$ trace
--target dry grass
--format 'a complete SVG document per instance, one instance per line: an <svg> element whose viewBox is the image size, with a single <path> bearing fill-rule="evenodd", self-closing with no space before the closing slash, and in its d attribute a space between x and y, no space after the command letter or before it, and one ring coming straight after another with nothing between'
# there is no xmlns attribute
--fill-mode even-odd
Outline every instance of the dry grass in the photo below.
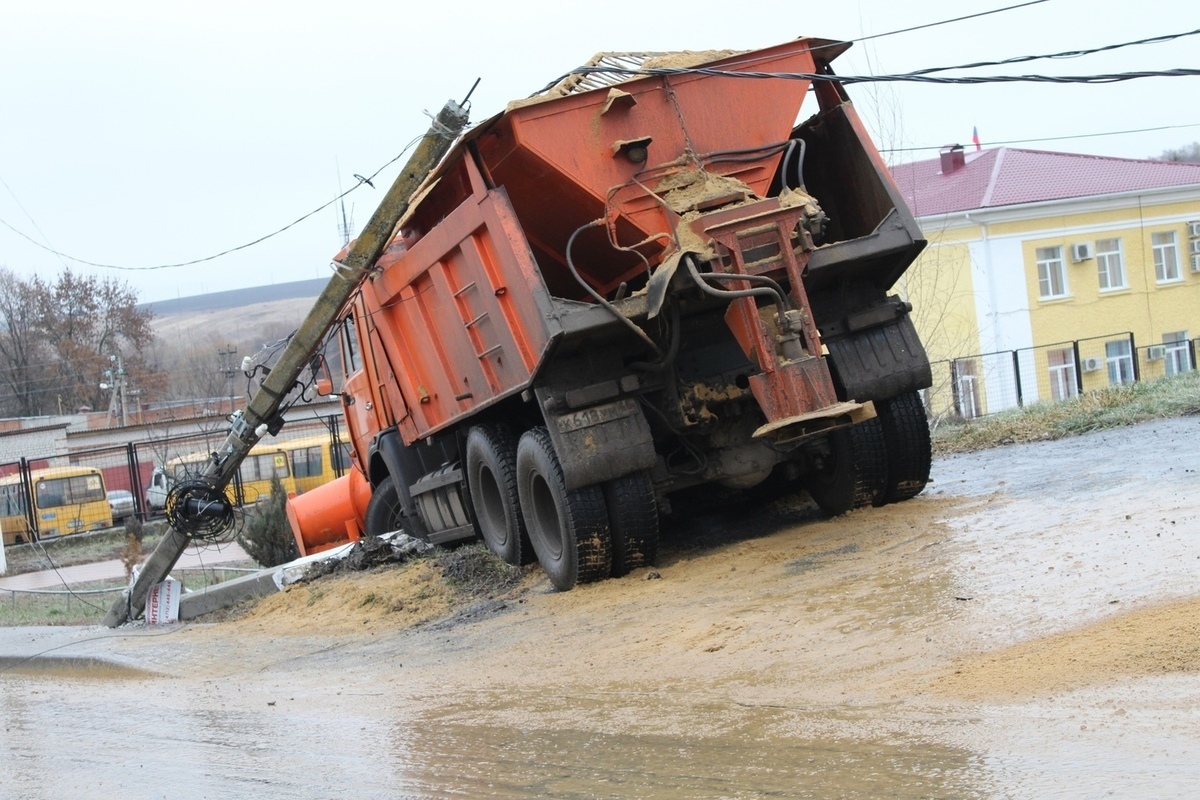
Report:
<svg viewBox="0 0 1200 800"><path fill-rule="evenodd" d="M1200 372L1192 372L1184 375L1093 391L1069 401L1037 404L960 424L939 426L933 433L934 452L940 454L972 451L1008 444L1057 439L1092 431L1129 425L1148 420L1200 413Z"/></svg>
<svg viewBox="0 0 1200 800"><path fill-rule="evenodd" d="M6 575L14 575L60 567L124 558L130 532L123 525L105 531L77 533L67 536L44 539L34 544L9 545L5 550L7 565ZM162 521L144 524L141 542L141 551L143 556L153 551L167 528Z"/></svg>

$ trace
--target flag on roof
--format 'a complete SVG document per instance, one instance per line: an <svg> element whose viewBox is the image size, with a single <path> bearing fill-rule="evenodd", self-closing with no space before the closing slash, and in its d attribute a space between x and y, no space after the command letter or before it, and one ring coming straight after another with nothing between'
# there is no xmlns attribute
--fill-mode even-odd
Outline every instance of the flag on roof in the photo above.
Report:
<svg viewBox="0 0 1200 800"><path fill-rule="evenodd" d="M973 127L972 140L974 144L977 151L981 150L981 144L978 132L977 127Z"/></svg>

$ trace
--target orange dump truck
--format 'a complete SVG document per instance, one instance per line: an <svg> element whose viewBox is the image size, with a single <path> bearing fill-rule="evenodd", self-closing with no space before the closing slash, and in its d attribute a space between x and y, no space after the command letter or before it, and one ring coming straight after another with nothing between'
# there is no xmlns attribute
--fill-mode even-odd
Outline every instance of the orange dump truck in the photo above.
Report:
<svg viewBox="0 0 1200 800"><path fill-rule="evenodd" d="M399 528L438 544L478 536L510 564L538 560L558 589L626 573L655 559L659 518L684 491L709 484L784 492L804 489L830 514L911 498L928 480L931 444L919 390L930 385L930 368L904 300L887 293L926 244L829 64L847 44L805 39L744 53L602 54L554 86L474 128L455 145L417 197L372 275L347 304L338 325L347 379L340 389L356 467L346 478L293 500L290 516L303 552ZM802 104L815 106L798 125Z"/></svg>

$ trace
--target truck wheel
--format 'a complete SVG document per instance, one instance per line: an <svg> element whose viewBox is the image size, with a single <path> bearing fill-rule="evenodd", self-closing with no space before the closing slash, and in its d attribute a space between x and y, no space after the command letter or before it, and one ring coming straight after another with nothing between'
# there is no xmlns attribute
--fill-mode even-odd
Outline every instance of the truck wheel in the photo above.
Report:
<svg viewBox="0 0 1200 800"><path fill-rule="evenodd" d="M555 587L561 591L568 591L577 584L602 580L611 573L611 535L603 492L599 486L589 486L570 491L566 489L562 469L546 428L537 426L522 435L517 446L517 473L520 504L532 546L540 563Z"/></svg>
<svg viewBox="0 0 1200 800"><path fill-rule="evenodd" d="M888 450L882 426L877 417L852 426L849 430L854 460L857 472L858 491L857 504L861 506L869 505L880 506L886 504L885 495L887 487L888 465Z"/></svg>
<svg viewBox="0 0 1200 800"><path fill-rule="evenodd" d="M831 450L820 469L809 474L805 486L813 500L828 515L837 516L856 508L872 504L881 493L884 482L885 455L881 447L883 438L872 435L872 430L855 431L861 424L848 429L835 430L827 436Z"/></svg>
<svg viewBox="0 0 1200 800"><path fill-rule="evenodd" d="M879 418L886 443L888 457L887 478L883 502L890 503L909 499L920 493L928 483L931 465L931 441L927 418L920 396L917 392L909 392L878 404Z"/></svg>
<svg viewBox="0 0 1200 800"><path fill-rule="evenodd" d="M653 564L657 557L659 531L657 506L654 488L648 472L641 471L604 483L603 490L611 527L612 559L611 576L618 577L625 575L633 569Z"/></svg>
<svg viewBox="0 0 1200 800"><path fill-rule="evenodd" d="M531 562L534 557L521 512L516 474L516 440L509 426L499 423L473 425L467 437L465 455L469 489L476 522L481 535L490 550L509 564L520 565Z"/></svg>
<svg viewBox="0 0 1200 800"><path fill-rule="evenodd" d="M389 475L374 488L365 513L364 523L366 536L375 537L401 529L410 536L428 541L428 533L420 520L411 520L403 513L400 495L393 476Z"/></svg>

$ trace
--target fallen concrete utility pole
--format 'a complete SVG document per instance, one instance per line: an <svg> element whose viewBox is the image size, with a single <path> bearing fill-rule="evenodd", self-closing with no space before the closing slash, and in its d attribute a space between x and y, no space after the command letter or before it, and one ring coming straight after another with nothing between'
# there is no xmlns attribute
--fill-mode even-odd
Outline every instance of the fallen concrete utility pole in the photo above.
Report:
<svg viewBox="0 0 1200 800"><path fill-rule="evenodd" d="M283 424L279 411L283 401L328 334L341 308L361 283L392 237L395 227L409 207L411 197L444 156L467 123L466 99L461 103L447 102L361 233L316 302L245 409L233 417L229 434L198 480L189 481L168 503L168 519L172 520L172 505L176 519L203 516L209 507L226 505L224 492L249 450L268 432L275 434ZM144 565L135 583L117 599L104 620L105 626L116 627L141 615L150 588L166 578L192 539L174 523Z"/></svg>

